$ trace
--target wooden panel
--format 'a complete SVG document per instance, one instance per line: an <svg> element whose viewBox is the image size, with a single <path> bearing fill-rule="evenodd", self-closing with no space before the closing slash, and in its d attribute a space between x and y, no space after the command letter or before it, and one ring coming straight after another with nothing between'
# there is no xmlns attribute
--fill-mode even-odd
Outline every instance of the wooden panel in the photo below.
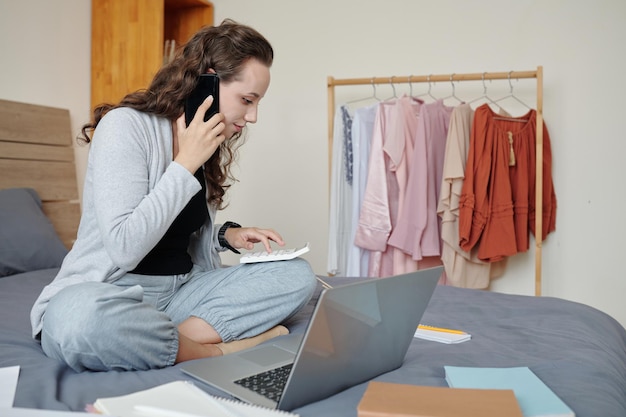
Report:
<svg viewBox="0 0 626 417"><path fill-rule="evenodd" d="M67 248L70 249L76 239L78 228L78 220L80 217L80 206L78 202L43 202L43 210L53 225L57 233Z"/></svg>
<svg viewBox="0 0 626 417"><path fill-rule="evenodd" d="M91 99L92 107L105 102L116 103L128 93L147 87L162 63L163 55L163 27L164 11L163 0L92 0L92 80Z"/></svg>
<svg viewBox="0 0 626 417"><path fill-rule="evenodd" d="M0 140L17 142L40 143L52 145L71 145L71 132L69 111L65 109L22 103L4 100L0 100Z"/></svg>
<svg viewBox="0 0 626 417"><path fill-rule="evenodd" d="M48 161L59 161L74 162L74 149L68 146L54 146L30 144L26 144L14 142L6 142L0 141L0 158L11 159L33 160Z"/></svg>
<svg viewBox="0 0 626 417"><path fill-rule="evenodd" d="M78 196L76 175L74 162L59 162L25 161L18 160L0 159L0 189L15 187L29 187L35 189L43 201L77 200Z"/></svg>

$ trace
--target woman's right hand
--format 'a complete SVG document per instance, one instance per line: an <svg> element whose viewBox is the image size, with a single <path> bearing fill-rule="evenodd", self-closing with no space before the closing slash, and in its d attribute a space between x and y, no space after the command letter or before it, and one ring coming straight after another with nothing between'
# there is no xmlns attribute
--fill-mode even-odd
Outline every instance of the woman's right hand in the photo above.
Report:
<svg viewBox="0 0 626 417"><path fill-rule="evenodd" d="M186 126L184 112L176 121L176 126L174 139L177 144L174 160L193 173L209 159L224 140L226 139L223 133L225 127L224 116L220 113L215 114L208 120L204 122L203 118L213 101L213 96L208 96L198 108L195 115L190 124Z"/></svg>

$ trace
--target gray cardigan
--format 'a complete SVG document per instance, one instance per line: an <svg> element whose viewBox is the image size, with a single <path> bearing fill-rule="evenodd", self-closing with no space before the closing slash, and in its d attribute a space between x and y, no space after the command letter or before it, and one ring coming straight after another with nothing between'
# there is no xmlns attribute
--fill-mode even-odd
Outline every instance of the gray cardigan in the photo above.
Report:
<svg viewBox="0 0 626 417"><path fill-rule="evenodd" d="M176 217L196 193L202 189L194 175L173 160L173 138L171 122L167 119L125 108L119 108L111 111L103 118L96 129L89 153L83 196L82 214L76 242L64 260L60 270L53 282L45 287L30 312L33 337L40 333L47 303L56 293L67 286L87 281L104 282L114 282L136 266L160 240ZM220 246L217 239L218 225L212 226L217 210L209 205L209 217L201 229L192 236L189 249L193 263L207 271L222 266L218 252L227 249Z"/></svg>

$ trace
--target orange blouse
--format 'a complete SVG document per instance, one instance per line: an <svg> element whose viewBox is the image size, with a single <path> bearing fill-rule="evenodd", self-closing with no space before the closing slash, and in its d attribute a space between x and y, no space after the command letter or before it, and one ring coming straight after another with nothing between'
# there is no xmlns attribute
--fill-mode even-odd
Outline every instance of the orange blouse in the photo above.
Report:
<svg viewBox="0 0 626 417"><path fill-rule="evenodd" d="M534 233L535 223L536 110L530 110L526 115L515 118L503 118L495 113L487 103L476 109L473 123L465 177L460 198L459 227L460 247L468 252L478 244L478 259L489 262L494 262L517 253L527 251L529 246L529 231ZM543 131L543 215L542 240L556 228L556 199L551 174L552 157L548 132L544 122Z"/></svg>

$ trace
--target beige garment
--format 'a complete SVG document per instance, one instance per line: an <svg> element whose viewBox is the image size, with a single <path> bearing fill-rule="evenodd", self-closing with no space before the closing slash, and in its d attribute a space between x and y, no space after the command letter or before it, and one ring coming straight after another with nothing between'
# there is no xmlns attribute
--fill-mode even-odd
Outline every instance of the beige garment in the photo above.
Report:
<svg viewBox="0 0 626 417"><path fill-rule="evenodd" d="M460 248L458 219L459 215L459 200L465 175L465 167L469 148L471 128L474 112L469 104L461 104L453 110L450 121L446 146L440 197L437 211L442 221L441 229L442 245L442 253L441 257L447 277L447 284L452 286L481 289L488 288L491 279L502 275L506 265L506 259L495 263L487 263L478 259L476 247L469 253Z"/></svg>

